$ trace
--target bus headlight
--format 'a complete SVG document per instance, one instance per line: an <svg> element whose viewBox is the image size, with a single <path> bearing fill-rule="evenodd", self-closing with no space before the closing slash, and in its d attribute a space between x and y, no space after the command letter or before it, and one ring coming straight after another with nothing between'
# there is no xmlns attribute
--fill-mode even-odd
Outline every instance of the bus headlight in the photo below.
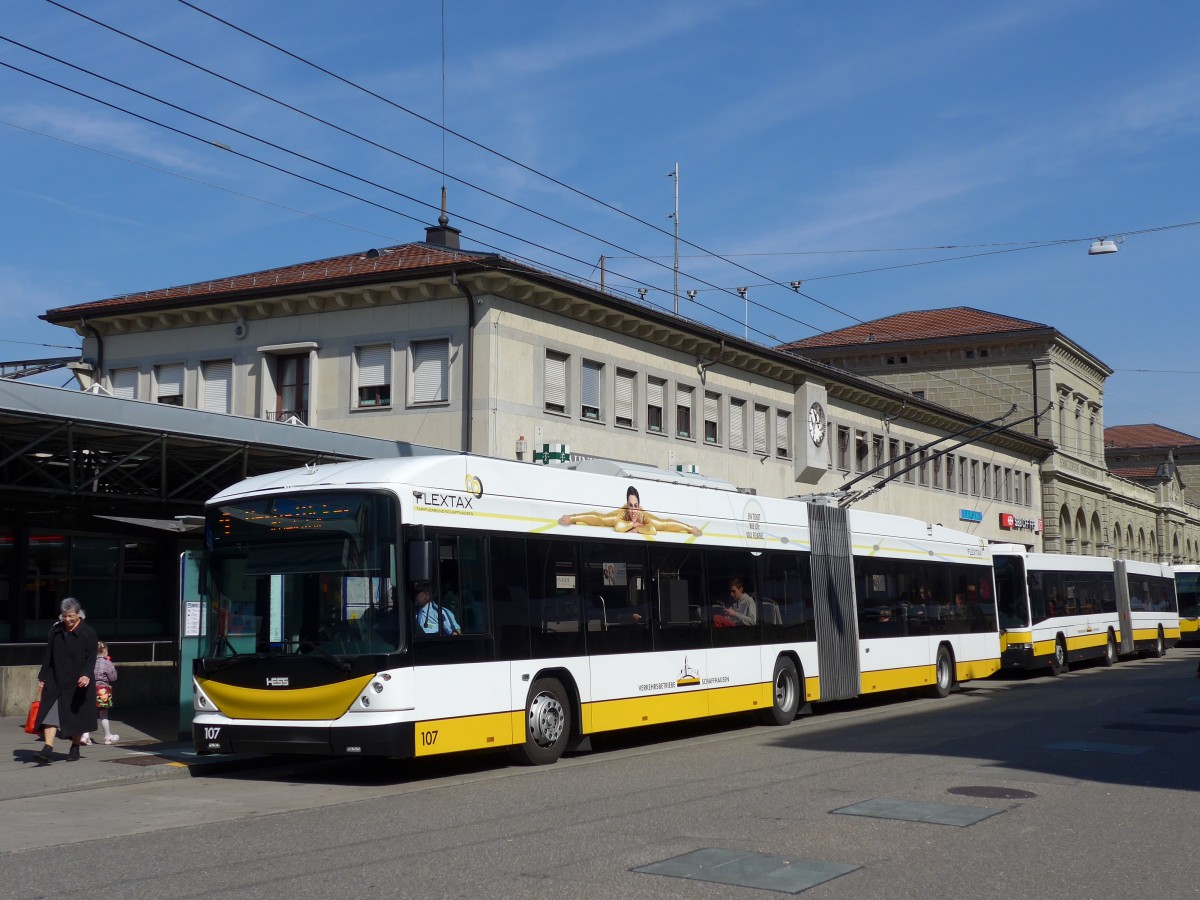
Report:
<svg viewBox="0 0 1200 900"><path fill-rule="evenodd" d="M360 698L361 705L365 708L370 706L370 698L365 695Z"/></svg>
<svg viewBox="0 0 1200 900"><path fill-rule="evenodd" d="M376 693L381 693L384 689L383 684L378 681L372 682L372 686Z"/></svg>

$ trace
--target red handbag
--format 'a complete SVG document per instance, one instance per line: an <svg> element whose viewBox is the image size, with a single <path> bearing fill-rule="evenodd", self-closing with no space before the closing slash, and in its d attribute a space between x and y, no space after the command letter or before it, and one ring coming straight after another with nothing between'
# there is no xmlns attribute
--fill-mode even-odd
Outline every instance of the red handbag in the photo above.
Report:
<svg viewBox="0 0 1200 900"><path fill-rule="evenodd" d="M35 728L40 709L40 705L41 689L39 689L37 696L32 702L26 719L24 725L24 731L28 734L39 734L42 730L36 727Z"/></svg>

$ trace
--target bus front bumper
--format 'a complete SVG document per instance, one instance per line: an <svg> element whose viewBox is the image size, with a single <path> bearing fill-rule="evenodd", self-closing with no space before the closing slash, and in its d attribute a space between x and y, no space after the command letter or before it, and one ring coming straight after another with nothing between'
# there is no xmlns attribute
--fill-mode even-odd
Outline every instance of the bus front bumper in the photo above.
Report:
<svg viewBox="0 0 1200 900"><path fill-rule="evenodd" d="M248 753L341 756L375 756L409 758L414 757L414 727L412 722L354 727L309 726L293 724L286 727L263 725L194 722L192 726L193 743L197 753Z"/></svg>

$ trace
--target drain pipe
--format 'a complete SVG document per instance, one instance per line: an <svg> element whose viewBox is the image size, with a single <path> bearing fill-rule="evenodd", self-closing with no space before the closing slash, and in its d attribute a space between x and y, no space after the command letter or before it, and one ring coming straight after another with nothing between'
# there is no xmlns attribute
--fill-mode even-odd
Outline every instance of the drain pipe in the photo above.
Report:
<svg viewBox="0 0 1200 900"><path fill-rule="evenodd" d="M469 288L458 280L457 271L451 271L450 283L461 292L467 301L467 332L463 350L463 382L462 393L463 415L461 448L463 452L472 453L472 415L473 397L471 392L473 363L473 347L475 324L474 298Z"/></svg>
<svg viewBox="0 0 1200 900"><path fill-rule="evenodd" d="M99 384L103 378L104 366L104 346L103 339L99 331L82 317L79 324L79 328L88 330L96 341L97 346L95 366L96 366L96 372L95 383Z"/></svg>

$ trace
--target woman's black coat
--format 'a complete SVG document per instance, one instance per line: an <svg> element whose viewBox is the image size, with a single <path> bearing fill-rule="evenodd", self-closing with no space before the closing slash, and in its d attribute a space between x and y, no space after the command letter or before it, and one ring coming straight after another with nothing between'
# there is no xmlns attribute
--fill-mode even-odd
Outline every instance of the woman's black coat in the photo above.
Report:
<svg viewBox="0 0 1200 900"><path fill-rule="evenodd" d="M55 701L59 702L60 735L74 737L93 730L97 727L95 668L98 644L97 634L82 619L74 630L68 632L60 620L52 626L38 680L44 682L37 727L41 728L43 719ZM85 674L89 680L87 688L77 688L78 679Z"/></svg>

